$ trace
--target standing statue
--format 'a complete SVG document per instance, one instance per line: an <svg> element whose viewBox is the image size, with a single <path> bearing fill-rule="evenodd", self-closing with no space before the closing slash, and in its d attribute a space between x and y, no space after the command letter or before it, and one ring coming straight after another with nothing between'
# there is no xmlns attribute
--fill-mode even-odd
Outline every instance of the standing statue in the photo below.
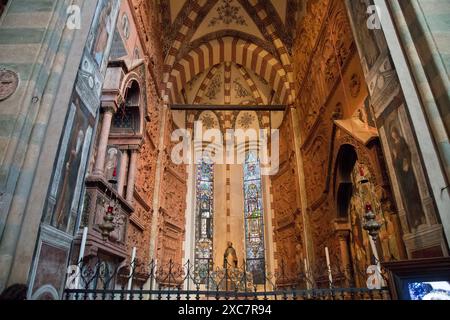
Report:
<svg viewBox="0 0 450 320"><path fill-rule="evenodd" d="M236 251L233 247L232 241L231 243L230 240L227 244L228 246L225 252L224 257L224 268L227 269L229 264L235 268L239 267L238 266L238 261Z"/></svg>

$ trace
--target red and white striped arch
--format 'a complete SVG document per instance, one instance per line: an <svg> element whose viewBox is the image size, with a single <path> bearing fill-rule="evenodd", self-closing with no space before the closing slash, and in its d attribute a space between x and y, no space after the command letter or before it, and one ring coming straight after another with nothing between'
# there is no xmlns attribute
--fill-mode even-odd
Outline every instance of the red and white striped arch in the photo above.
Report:
<svg viewBox="0 0 450 320"><path fill-rule="evenodd" d="M193 77L211 67L223 62L233 62L241 65L254 72L266 80L275 91L283 104L289 104L293 102L293 97L290 83L285 70L279 60L267 51L251 42L239 38L231 37L222 37L224 38L215 39L192 50L180 60L174 64L172 71L166 84L166 89L170 103L181 103L179 92Z"/></svg>
<svg viewBox="0 0 450 320"><path fill-rule="evenodd" d="M262 105L264 103L260 93L257 87L257 86L251 77L248 73L247 70L240 65L238 65L238 68L240 72L247 84L250 88L252 90L252 94L255 100L258 105Z"/></svg>
<svg viewBox="0 0 450 320"><path fill-rule="evenodd" d="M193 102L194 104L198 104L202 102L201 101L203 97L206 90L211 82L211 81L217 72L219 68L219 66L217 65L213 67L212 67L203 81L199 89Z"/></svg>

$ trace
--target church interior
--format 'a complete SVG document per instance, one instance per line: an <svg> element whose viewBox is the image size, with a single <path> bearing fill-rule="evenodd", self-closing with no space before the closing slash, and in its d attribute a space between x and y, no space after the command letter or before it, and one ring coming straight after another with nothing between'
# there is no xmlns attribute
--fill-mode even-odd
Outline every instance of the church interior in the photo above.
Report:
<svg viewBox="0 0 450 320"><path fill-rule="evenodd" d="M84 289L132 290L154 294L177 289L195 296L195 287L218 292L257 292L301 289L309 299L312 289L323 289L324 295L340 290L342 299L357 299L344 290L367 290L360 298L397 299L450 298L450 138L450 0L74 0L0 0L0 291L22 284L29 300L56 300L72 298Z"/></svg>

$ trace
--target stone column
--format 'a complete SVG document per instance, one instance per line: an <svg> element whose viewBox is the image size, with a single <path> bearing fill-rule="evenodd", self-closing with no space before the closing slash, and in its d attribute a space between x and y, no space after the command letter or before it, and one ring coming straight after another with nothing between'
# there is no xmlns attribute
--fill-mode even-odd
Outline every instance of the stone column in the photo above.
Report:
<svg viewBox="0 0 450 320"><path fill-rule="evenodd" d="M336 235L339 242L341 258L342 266L344 269L344 274L346 279L344 284L348 287L354 287L354 283L352 267L350 256L351 256L349 248L349 242L348 244L350 233L350 226L343 227L337 224L336 231Z"/></svg>
<svg viewBox="0 0 450 320"><path fill-rule="evenodd" d="M128 163L129 161L128 150L122 150L122 154L120 166L120 170L118 180L118 191L119 195L124 196L124 189L125 181L127 178L127 169Z"/></svg>
<svg viewBox="0 0 450 320"><path fill-rule="evenodd" d="M303 227L303 244L308 270L312 270L312 257L314 257L314 250L312 240L312 233L311 233L308 215L308 210L309 206L306 191L306 184L302 151L301 146L303 142L300 132L300 128L299 126L300 122L297 110L293 105L289 105L289 119L291 123L293 136L293 140L295 151L295 157L298 176L298 187L299 193L301 214ZM310 280L314 281L312 272L310 274ZM308 289L310 289L310 283L308 282Z"/></svg>
<svg viewBox="0 0 450 320"><path fill-rule="evenodd" d="M128 180L127 187L126 200L130 203L132 202L134 193L134 188L136 172L136 168L138 151L136 150L132 150L131 152L131 156L129 162Z"/></svg>
<svg viewBox="0 0 450 320"><path fill-rule="evenodd" d="M106 152L109 136L114 109L110 107L104 108L104 114L102 122L102 126L100 136L97 157L94 170L94 175L103 175L104 171L105 160Z"/></svg>

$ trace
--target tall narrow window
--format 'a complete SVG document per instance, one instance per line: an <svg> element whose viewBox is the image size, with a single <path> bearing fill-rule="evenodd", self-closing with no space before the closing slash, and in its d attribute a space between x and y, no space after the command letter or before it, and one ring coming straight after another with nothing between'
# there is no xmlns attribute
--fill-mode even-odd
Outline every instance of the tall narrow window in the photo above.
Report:
<svg viewBox="0 0 450 320"><path fill-rule="evenodd" d="M255 284L263 284L265 279L265 257L264 234L264 218L262 200L262 188L260 168L260 163L256 152L251 151L247 154L244 166L244 199L245 229L246 257L247 271L253 274L253 280Z"/></svg>
<svg viewBox="0 0 450 320"><path fill-rule="evenodd" d="M196 235L195 252L195 270L201 280L205 280L213 266L213 203L214 181L214 166L210 160L205 159L197 167L197 185L196 189L197 195Z"/></svg>

